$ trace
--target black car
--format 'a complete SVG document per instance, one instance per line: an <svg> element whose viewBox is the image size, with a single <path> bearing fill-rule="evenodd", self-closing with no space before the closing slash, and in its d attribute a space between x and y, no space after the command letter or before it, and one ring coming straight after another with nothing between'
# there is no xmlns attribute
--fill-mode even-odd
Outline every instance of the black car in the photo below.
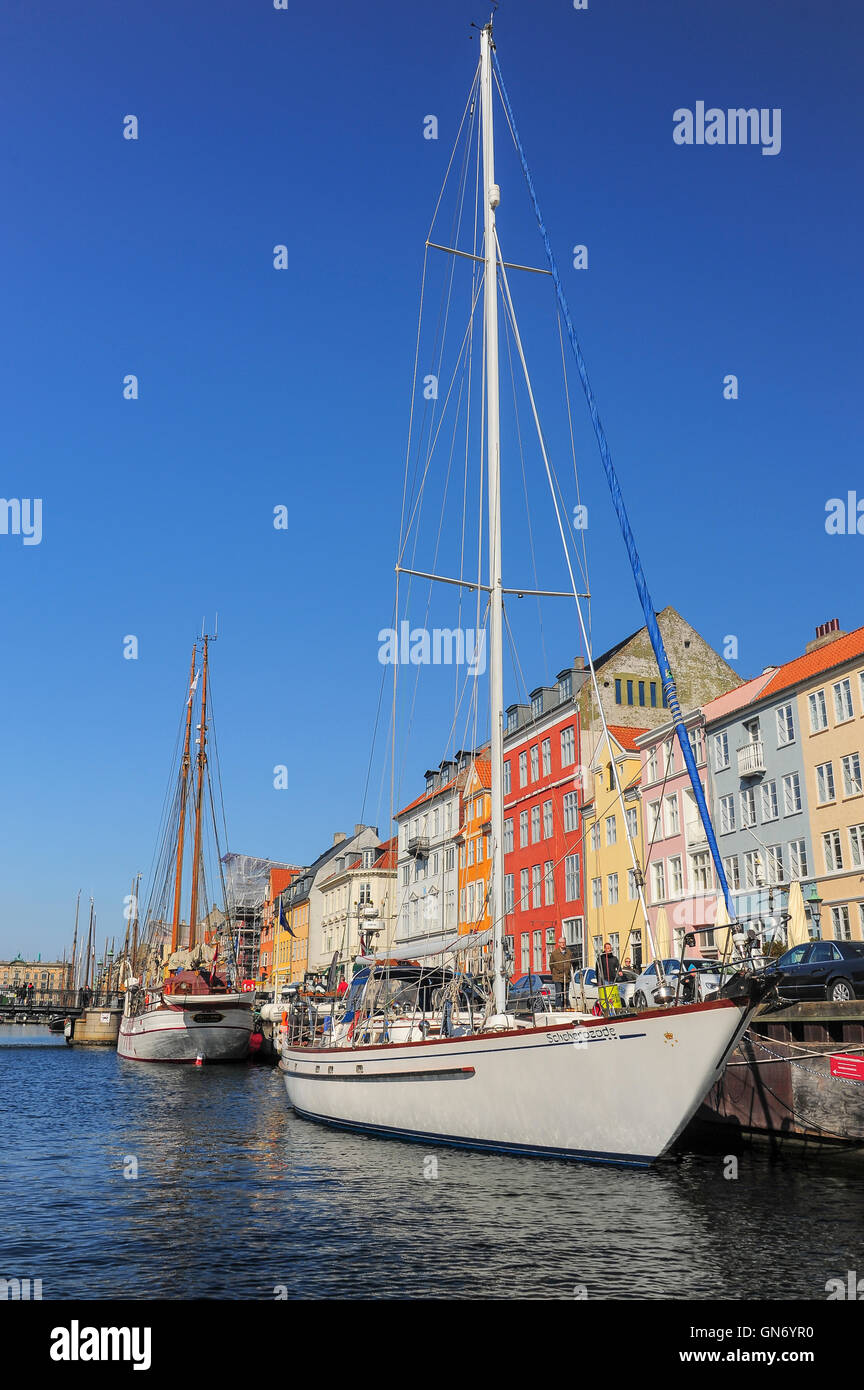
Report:
<svg viewBox="0 0 864 1390"><path fill-rule="evenodd" d="M765 979L775 984L780 995L791 1000L825 999L840 1003L864 997L864 944L857 942L830 940L822 940L792 947L762 972Z"/></svg>

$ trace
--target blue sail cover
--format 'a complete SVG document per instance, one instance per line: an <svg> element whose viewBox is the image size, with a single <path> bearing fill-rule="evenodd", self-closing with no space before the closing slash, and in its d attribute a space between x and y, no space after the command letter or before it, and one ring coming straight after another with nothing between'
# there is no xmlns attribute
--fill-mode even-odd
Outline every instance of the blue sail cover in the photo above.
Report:
<svg viewBox="0 0 864 1390"><path fill-rule="evenodd" d="M502 98L540 230L559 305L570 341L588 406L605 473L629 558L667 702L684 759L730 918L735 916L729 888L698 770L680 708L674 679L639 556L605 433L579 342L570 315L548 234L545 226L496 53L493 48L493 59Z"/></svg>

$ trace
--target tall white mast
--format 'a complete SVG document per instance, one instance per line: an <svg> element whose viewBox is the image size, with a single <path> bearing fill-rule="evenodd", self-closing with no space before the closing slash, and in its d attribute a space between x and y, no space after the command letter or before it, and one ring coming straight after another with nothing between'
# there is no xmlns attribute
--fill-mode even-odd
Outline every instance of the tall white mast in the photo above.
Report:
<svg viewBox="0 0 864 1390"><path fill-rule="evenodd" d="M492 105L492 20L481 30L481 112L483 143L484 199L484 240L485 262L484 291L487 417L490 612L489 617L489 660L491 759L491 834L492 856L489 907L493 927L494 997L496 1012L503 1013L506 1006L506 983L504 957L503 764L503 592L502 588L497 272L495 213L501 195L495 182Z"/></svg>

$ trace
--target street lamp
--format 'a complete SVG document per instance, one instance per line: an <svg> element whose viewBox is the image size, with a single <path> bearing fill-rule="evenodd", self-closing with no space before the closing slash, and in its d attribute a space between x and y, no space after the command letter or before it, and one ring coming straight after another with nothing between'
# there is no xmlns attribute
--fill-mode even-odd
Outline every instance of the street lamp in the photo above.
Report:
<svg viewBox="0 0 864 1390"><path fill-rule="evenodd" d="M813 931L813 939L821 939L820 925L822 900L816 895L806 901L810 910L810 914Z"/></svg>

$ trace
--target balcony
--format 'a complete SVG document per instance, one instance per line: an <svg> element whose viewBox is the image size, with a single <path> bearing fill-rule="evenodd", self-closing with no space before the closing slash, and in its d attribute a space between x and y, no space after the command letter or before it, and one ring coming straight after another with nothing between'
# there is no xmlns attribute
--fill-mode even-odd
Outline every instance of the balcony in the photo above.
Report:
<svg viewBox="0 0 864 1390"><path fill-rule="evenodd" d="M706 848L708 843L706 830L700 818L685 823L685 839L687 847L693 849Z"/></svg>
<svg viewBox="0 0 864 1390"><path fill-rule="evenodd" d="M409 837L407 845L407 851L409 855L415 858L427 856L429 851L429 837L425 835Z"/></svg>
<svg viewBox="0 0 864 1390"><path fill-rule="evenodd" d="M737 750L738 770L738 776L743 777L758 776L764 774L766 768L764 754L764 745L761 739L744 744Z"/></svg>

